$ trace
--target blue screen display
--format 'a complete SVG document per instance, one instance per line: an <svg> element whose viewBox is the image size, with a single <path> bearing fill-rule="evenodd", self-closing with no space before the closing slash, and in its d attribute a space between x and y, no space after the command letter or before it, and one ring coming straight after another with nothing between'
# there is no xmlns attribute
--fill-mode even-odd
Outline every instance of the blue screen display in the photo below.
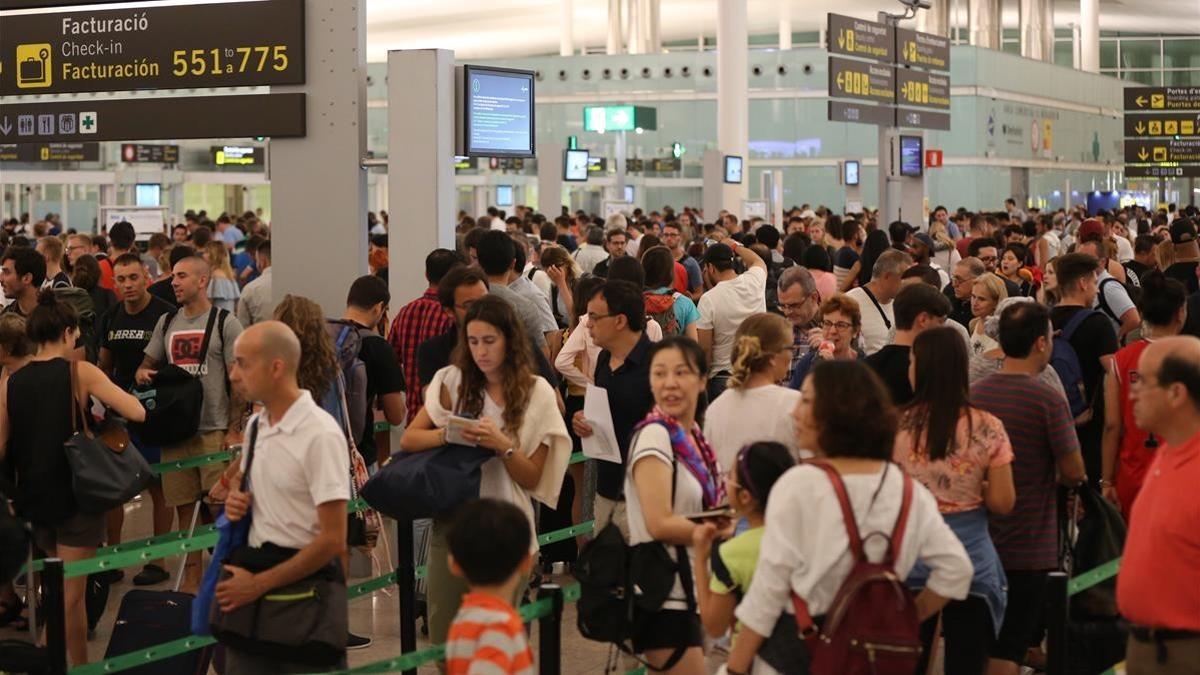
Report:
<svg viewBox="0 0 1200 675"><path fill-rule="evenodd" d="M915 136L901 136L899 140L900 144L900 175L908 177L921 177L923 169L923 159L922 138Z"/></svg>
<svg viewBox="0 0 1200 675"><path fill-rule="evenodd" d="M471 155L516 156L533 156L533 109L534 91L532 74L475 69L469 67L466 71L466 152Z"/></svg>

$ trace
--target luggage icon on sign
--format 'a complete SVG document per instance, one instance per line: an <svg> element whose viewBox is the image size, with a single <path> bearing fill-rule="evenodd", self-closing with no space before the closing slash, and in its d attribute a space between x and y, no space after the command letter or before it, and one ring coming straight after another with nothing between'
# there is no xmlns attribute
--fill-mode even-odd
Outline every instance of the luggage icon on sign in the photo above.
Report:
<svg viewBox="0 0 1200 675"><path fill-rule="evenodd" d="M45 88L50 86L52 82L52 72L51 45L47 43L36 43L16 46L16 59L18 68L17 77L17 88Z"/></svg>

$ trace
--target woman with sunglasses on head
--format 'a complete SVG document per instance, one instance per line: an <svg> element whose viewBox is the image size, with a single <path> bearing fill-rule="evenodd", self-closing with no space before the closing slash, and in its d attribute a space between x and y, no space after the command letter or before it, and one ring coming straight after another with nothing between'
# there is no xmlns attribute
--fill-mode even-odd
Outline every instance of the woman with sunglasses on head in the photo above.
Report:
<svg viewBox="0 0 1200 675"><path fill-rule="evenodd" d="M746 519L748 530L714 547L714 542L720 533L715 523L705 522L693 532L693 572L696 583L697 599L703 626L711 639L725 636L733 625L735 607L750 587L761 544L768 497L775 482L795 464L792 452L780 443L765 441L747 445L740 450L725 477L725 488L734 517Z"/></svg>
<svg viewBox="0 0 1200 675"><path fill-rule="evenodd" d="M843 294L838 294L824 301L821 306L820 310L823 339L817 348L810 351L796 363L789 388L799 390L804 380L817 363L822 361L863 359L863 355L858 348L862 325L861 309L855 300Z"/></svg>

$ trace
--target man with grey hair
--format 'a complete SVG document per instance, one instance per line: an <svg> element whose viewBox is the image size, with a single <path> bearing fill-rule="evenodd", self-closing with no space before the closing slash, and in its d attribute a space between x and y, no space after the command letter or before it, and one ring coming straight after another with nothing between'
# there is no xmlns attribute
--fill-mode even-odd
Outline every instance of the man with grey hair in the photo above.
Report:
<svg viewBox="0 0 1200 675"><path fill-rule="evenodd" d="M585 242L579 246L574 255L577 262L584 274L591 274L597 264L608 257L608 253L604 247L605 240L604 229L596 225L592 225L587 228Z"/></svg>
<svg viewBox="0 0 1200 675"><path fill-rule="evenodd" d="M950 282L942 291L951 302L951 311L949 318L964 327L968 327L973 315L971 307L971 293L975 281L987 272L985 264L976 257L966 257L955 264Z"/></svg>
<svg viewBox="0 0 1200 675"><path fill-rule="evenodd" d="M795 265L784 270L779 279L777 287L778 308L792 325L793 335L792 358L788 376L789 382L797 363L822 340L819 311L822 300L814 279L808 269Z"/></svg>
<svg viewBox="0 0 1200 675"><path fill-rule="evenodd" d="M901 276L913 263L911 256L899 250L890 249L879 256L872 269L872 278L867 284L851 290L846 295L858 302L861 309L862 319L861 337L864 351L868 356L878 351L884 346L891 343L895 330L892 303L901 288Z"/></svg>

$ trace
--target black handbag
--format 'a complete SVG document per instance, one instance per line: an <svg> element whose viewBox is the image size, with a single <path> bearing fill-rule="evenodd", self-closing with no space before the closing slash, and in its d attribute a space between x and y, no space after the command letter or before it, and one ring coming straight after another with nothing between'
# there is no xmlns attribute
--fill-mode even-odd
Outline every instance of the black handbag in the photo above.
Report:
<svg viewBox="0 0 1200 675"><path fill-rule="evenodd" d="M198 357L200 362L195 375L174 364L165 364L160 367L151 383L134 387L131 393L140 400L146 411L146 421L132 425L142 442L157 446L167 446L181 443L195 437L199 429L204 400L204 392L201 380L211 338L215 326L223 339L222 328L228 311L213 307L210 311ZM176 313L168 313L163 320L163 335L167 332Z"/></svg>
<svg viewBox="0 0 1200 675"><path fill-rule="evenodd" d="M400 521L409 519L440 518L448 515L465 502L480 497L481 466L496 454L480 447L452 444L448 444L443 447L421 452L404 453L396 457L368 480L361 490L362 497L379 512Z"/></svg>
<svg viewBox="0 0 1200 675"><path fill-rule="evenodd" d="M64 444L64 450L72 472L74 497L80 512L93 514L104 513L128 502L151 484L154 475L148 463L129 441L127 432L114 420L108 419L99 437L93 434L88 423L88 416L78 399L78 375L75 363L70 364L71 389L70 413L73 434Z"/></svg>

